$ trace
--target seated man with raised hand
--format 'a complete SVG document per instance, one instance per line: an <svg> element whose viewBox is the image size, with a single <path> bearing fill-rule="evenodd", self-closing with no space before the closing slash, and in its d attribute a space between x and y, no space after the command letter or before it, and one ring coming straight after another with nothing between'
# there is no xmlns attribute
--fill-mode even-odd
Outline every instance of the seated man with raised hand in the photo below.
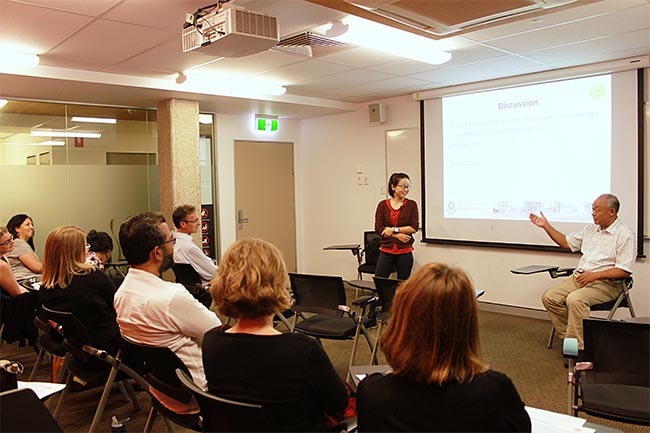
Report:
<svg viewBox="0 0 650 433"><path fill-rule="evenodd" d="M176 230L174 233L177 240L174 249L174 262L180 264L189 264L196 270L204 284L209 283L215 276L217 267L211 258L205 255L202 251L192 240L192 234L199 232L201 222L196 208L191 205L183 205L176 208L173 213L172 217Z"/></svg>
<svg viewBox="0 0 650 433"><path fill-rule="evenodd" d="M586 226L581 231L565 235L553 227L541 211L539 216L531 213L530 220L537 226L542 228L556 244L573 252L581 251L582 255L577 268L571 277L567 278L559 285L549 289L543 294L542 301L560 338L578 338L579 349L583 350L583 318L590 316L590 305L603 303L617 299L623 291L624 279L630 276L636 256L635 237L633 231L621 223L618 217L620 203L617 197L611 194L603 194L592 203L592 215L594 223Z"/></svg>
<svg viewBox="0 0 650 433"><path fill-rule="evenodd" d="M198 386L205 387L206 381L202 363L201 345L205 332L222 324L219 318L200 303L180 284L165 281L160 278L161 274L173 265L173 245L176 241L161 213L145 212L131 217L124 221L120 228L119 238L123 253L131 267L114 297L114 302L119 327L124 338L135 343L159 347L168 347L185 363Z"/></svg>

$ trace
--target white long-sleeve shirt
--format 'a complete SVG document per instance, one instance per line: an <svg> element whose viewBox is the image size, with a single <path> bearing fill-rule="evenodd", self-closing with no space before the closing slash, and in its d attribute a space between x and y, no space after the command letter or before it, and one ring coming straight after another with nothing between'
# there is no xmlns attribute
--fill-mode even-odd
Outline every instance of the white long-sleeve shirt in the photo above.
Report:
<svg viewBox="0 0 650 433"><path fill-rule="evenodd" d="M117 315L117 321L123 337L132 342L159 347L168 347L179 356L188 368L195 382L202 388L207 384L203 368L201 346L204 334L209 330L221 325L219 318L195 299L182 285L165 281L153 274L142 270L131 268L114 296L114 304Z"/></svg>
<svg viewBox="0 0 650 433"><path fill-rule="evenodd" d="M209 283L215 276L217 267L210 257L205 255L199 247L192 241L192 237L188 234L176 231L173 235L177 238L174 247L174 262L182 264L190 264L197 272L201 278L204 284Z"/></svg>

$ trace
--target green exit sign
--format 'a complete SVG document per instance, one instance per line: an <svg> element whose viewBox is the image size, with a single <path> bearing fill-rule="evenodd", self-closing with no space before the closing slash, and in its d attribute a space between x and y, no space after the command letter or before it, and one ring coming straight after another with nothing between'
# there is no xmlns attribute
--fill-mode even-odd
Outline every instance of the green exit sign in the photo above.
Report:
<svg viewBox="0 0 650 433"><path fill-rule="evenodd" d="M260 117L256 117L256 129L259 131L278 131L278 118Z"/></svg>

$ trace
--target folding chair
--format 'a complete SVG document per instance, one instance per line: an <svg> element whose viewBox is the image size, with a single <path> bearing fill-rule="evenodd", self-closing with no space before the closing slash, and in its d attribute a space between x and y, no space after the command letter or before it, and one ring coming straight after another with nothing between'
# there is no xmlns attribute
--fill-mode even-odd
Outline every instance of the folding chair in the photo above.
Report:
<svg viewBox="0 0 650 433"><path fill-rule="evenodd" d="M608 311L607 320L612 320L615 313L618 308L628 308L632 318L635 318L636 316L629 293L633 286L633 279L631 276L623 280L623 292L614 300L599 304L590 305L590 311ZM562 276L568 276L573 272L573 268L565 268L557 271L554 278ZM552 325L547 346L548 349L552 348L552 345L555 334L555 329Z"/></svg>
<svg viewBox="0 0 650 433"><path fill-rule="evenodd" d="M157 391L182 404L189 405L193 400L192 392L183 387L175 372L177 368L189 374L189 370L178 356L167 347L158 347L139 344L127 340L126 347L140 355L146 364L146 371L143 377L147 384L147 389L153 388ZM169 431L174 432L173 423L195 431L201 431L198 413L182 414L173 411L166 406L150 391L152 408L145 424L144 433L150 432L157 413L162 415Z"/></svg>
<svg viewBox="0 0 650 433"><path fill-rule="evenodd" d="M381 243L381 237L374 231L364 231L364 245L363 250L359 252L359 256L365 256L365 262L358 265L358 279L362 280L364 274L374 274L379 254L379 250Z"/></svg>
<svg viewBox="0 0 650 433"><path fill-rule="evenodd" d="M586 318L584 322L584 349L579 362L573 363L578 354L577 339L567 337L564 341L564 353L570 360L570 369L568 375L568 413L576 417L578 412L583 412L600 417L636 424L650 425L650 323L628 322Z"/></svg>
<svg viewBox="0 0 650 433"><path fill-rule="evenodd" d="M139 411L140 409L135 392L128 381L128 377L122 374L118 378L118 369L105 367L97 362L96 364L90 354L83 350L84 346L93 346L92 339L82 322L72 313L53 310L42 305L42 316L50 322L64 337L63 343L66 350L71 357L67 365L68 374L65 387L60 396L53 414L54 418L58 418L71 387L73 380L89 388L103 385L104 389L89 429L90 433L94 432L103 414L113 384L117 383L125 400L131 400L135 411ZM117 360L121 358L121 350L116 355Z"/></svg>
<svg viewBox="0 0 650 433"><path fill-rule="evenodd" d="M200 424L203 432L272 432L283 431L282 427L277 425L268 409L261 405L236 401L220 397L202 390L197 386L186 372L181 369L176 369L175 373L182 384L193 394L201 409Z"/></svg>
<svg viewBox="0 0 650 433"><path fill-rule="evenodd" d="M342 277L289 273L293 294L295 301L293 308L296 314L292 326L292 332L297 331L315 337L320 343L320 339L346 340L353 338L354 342L348 366L353 366L359 337L362 332L371 350L373 345L372 340L363 322L362 314L355 315L347 305L344 283ZM303 319L298 322L298 315ZM306 314L313 314L307 318Z"/></svg>
<svg viewBox="0 0 650 433"><path fill-rule="evenodd" d="M376 318L377 322L377 332L372 349L371 358L371 364L377 364L377 354L380 338L383 328L388 322L390 318L393 300L397 287L404 281L402 280L392 279L373 276L373 278L377 292L378 304L376 308L377 314Z"/></svg>
<svg viewBox="0 0 650 433"><path fill-rule="evenodd" d="M37 292L30 291L14 297L6 298L0 301L0 348L4 341L11 343L18 341L21 348L27 344L34 345L38 337L38 333L33 324L33 320L36 315L37 299Z"/></svg>

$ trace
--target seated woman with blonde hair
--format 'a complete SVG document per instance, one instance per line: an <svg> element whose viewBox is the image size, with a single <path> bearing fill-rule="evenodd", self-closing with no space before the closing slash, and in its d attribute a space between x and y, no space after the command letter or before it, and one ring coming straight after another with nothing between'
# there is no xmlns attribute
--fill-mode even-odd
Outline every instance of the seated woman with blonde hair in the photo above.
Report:
<svg viewBox="0 0 650 433"><path fill-rule="evenodd" d="M84 325L92 338L94 347L105 350L112 354L116 353L122 340L116 320L116 315L113 305L113 299L116 289L110 278L101 271L86 263L86 236L83 230L74 226L62 226L53 230L47 237L44 250L44 267L39 296L41 304L50 309L73 313ZM91 356L87 364L101 369L107 365Z"/></svg>
<svg viewBox="0 0 650 433"><path fill-rule="evenodd" d="M285 431L318 431L323 429L325 418L324 413L341 414L348 405L347 389L324 351L315 340L301 334L282 334L273 327L273 315L290 307L288 274L279 250L271 244L259 239L244 239L233 244L224 255L211 286L212 296L219 312L238 321L235 325L225 331L219 328L208 331L203 338L203 362L209 390L219 396L265 405L276 422Z"/></svg>
<svg viewBox="0 0 650 433"><path fill-rule="evenodd" d="M432 263L422 267L397 289L393 305L391 321L381 339L381 347L393 372L387 375L373 374L360 382L357 394L358 431L385 432L531 432L531 423L522 401L512 382L506 375L489 369L480 359L477 303L473 286L467 274L461 270L437 263Z"/></svg>
<svg viewBox="0 0 650 433"><path fill-rule="evenodd" d="M4 256L7 253L12 251L14 247L14 242L12 237L7 228L3 226L0 226L0 299L11 297L14 297L27 292L27 289L18 284L9 264Z"/></svg>

